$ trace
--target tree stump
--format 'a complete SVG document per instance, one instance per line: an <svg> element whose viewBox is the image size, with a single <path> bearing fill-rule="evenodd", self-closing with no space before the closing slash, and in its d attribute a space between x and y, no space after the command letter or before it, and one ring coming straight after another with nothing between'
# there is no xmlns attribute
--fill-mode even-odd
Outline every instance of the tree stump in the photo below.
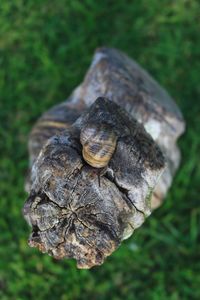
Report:
<svg viewBox="0 0 200 300"><path fill-rule="evenodd" d="M169 188L180 161L180 152L176 145L176 140L184 131L184 121L180 111L169 95L137 63L118 50L106 48L101 48L96 50L92 63L81 85L77 87L68 100L54 107L45 113L38 121L31 132L29 141L30 163L30 173L26 185L29 196L24 206L24 216L32 230L29 240L30 245L59 259L67 257L76 259L78 268L89 268L103 263L105 259L109 255L142 224L155 208L161 204ZM97 132L104 125L100 141L104 145L108 136L107 128L115 134L116 140L114 151L105 168L99 169L88 164L83 157L83 147L80 140L80 136L84 127L90 128L94 125ZM91 145L91 151L99 153L99 160L103 159L106 152L99 149L97 145Z"/></svg>

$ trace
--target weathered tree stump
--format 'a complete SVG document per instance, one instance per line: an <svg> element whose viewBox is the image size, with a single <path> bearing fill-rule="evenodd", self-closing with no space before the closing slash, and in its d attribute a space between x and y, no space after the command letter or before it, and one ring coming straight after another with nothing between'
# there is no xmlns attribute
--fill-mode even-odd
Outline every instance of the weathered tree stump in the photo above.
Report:
<svg viewBox="0 0 200 300"><path fill-rule="evenodd" d="M74 91L67 101L52 108L42 116L32 130L29 143L30 159L30 175L26 186L29 196L24 207L24 215L32 230L29 240L29 245L35 247L57 258L76 258L78 268L89 268L93 266L102 264L105 258L109 255L144 222L145 218L149 216L152 210L160 205L170 186L175 172L178 167L180 159L180 154L175 142L184 130L184 122L179 109L167 93L135 62L122 53L114 49L101 48L96 51L91 65L82 84ZM99 169L88 164L83 157L83 149L80 138L83 128L94 128L98 134L103 123L103 128L99 142L104 146L109 136L107 127L116 137L116 142L113 146L114 152L109 157L106 167ZM99 163L107 153L91 140L89 145L92 154L97 152Z"/></svg>

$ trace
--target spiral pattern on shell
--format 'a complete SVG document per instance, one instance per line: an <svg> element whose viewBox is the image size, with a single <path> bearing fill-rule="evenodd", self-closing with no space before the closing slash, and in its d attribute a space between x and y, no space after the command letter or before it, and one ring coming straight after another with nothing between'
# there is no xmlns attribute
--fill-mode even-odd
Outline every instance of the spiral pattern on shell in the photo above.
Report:
<svg viewBox="0 0 200 300"><path fill-rule="evenodd" d="M116 147L117 137L114 131L109 125L105 124L90 124L82 129L81 132L80 137L80 141L83 147L82 152L83 157L86 162L93 167L98 168L102 168L108 165L109 162L114 152Z"/></svg>

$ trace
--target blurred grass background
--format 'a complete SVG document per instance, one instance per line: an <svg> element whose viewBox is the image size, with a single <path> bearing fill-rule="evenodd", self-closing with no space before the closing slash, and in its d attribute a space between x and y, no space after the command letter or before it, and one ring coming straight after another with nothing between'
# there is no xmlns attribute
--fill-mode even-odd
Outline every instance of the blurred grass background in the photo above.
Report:
<svg viewBox="0 0 200 300"><path fill-rule="evenodd" d="M63 300L80 299L140 299L167 300L200 299L200 175L200 17L200 1L186 0L163 1L155 0L125 1L61 0L57 1L41 0L16 1L1 0L0 5L0 184L0 300L15 299L59 299ZM57 261L28 247L27 240L30 230L22 216L21 210L26 197L23 186L28 163L27 142L28 134L36 119L49 107L64 100L81 81L89 65L95 48L103 45L115 47L124 51L139 62L143 66L163 85L176 100L182 111L187 123L187 131L179 143L182 153L182 164L164 205L154 213L138 231L128 240L100 267L89 270L77 270L73 260Z"/></svg>

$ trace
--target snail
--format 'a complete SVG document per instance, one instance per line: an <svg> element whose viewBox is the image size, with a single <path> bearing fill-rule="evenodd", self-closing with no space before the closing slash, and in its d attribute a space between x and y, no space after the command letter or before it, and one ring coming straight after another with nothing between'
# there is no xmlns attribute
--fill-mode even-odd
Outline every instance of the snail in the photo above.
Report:
<svg viewBox="0 0 200 300"><path fill-rule="evenodd" d="M93 167L98 168L103 168L107 166L114 152L116 147L117 137L114 131L109 125L105 124L90 124L81 130L80 139L80 141L83 147L82 152L83 157L86 162Z"/></svg>
<svg viewBox="0 0 200 300"><path fill-rule="evenodd" d="M153 210L161 205L172 182L173 177L179 165L180 159L180 152L176 144L177 139L184 131L185 125L181 112L173 100L161 86L145 71L138 64L123 53L115 49L105 48L98 48L96 52L91 65L82 83L76 88L67 101L57 105L45 112L32 129L29 140L30 172L26 182L28 197L25 203L23 213L26 220L32 229L29 239L29 245L58 259L67 258L74 258L77 262L77 268L90 268L100 264L119 247L122 241L130 237L136 229L140 227Z"/></svg>

